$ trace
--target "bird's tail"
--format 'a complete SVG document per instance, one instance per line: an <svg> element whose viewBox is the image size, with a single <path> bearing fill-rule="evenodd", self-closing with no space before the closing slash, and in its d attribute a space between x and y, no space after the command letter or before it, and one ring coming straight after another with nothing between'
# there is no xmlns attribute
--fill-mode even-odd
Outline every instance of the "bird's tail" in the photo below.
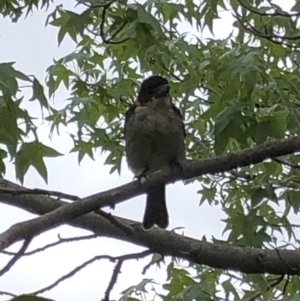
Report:
<svg viewBox="0 0 300 301"><path fill-rule="evenodd" d="M165 194L165 185L158 185L150 189L147 195L146 208L143 221L143 225L144 229L149 229L156 225L161 228L166 228L168 225L168 214L166 205Z"/></svg>

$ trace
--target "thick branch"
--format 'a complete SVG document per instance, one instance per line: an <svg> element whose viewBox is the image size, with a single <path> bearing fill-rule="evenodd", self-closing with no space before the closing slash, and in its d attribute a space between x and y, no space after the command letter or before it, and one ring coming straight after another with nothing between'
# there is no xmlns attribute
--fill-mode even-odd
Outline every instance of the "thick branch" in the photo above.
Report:
<svg viewBox="0 0 300 301"><path fill-rule="evenodd" d="M292 153L300 149L300 137L294 137L284 140L265 143L257 147L221 157L211 159L190 161L184 164L182 175L176 174L167 169L156 173L150 176L146 184L141 187L135 182L98 194L89 197L83 200L70 204L52 199L44 196L39 196L0 194L0 199L4 202L44 216L14 226L0 236L1 250L19 240L25 239L66 222L72 225L93 231L97 234L120 239L149 248L154 252L178 257L217 268L237 270L247 273L262 273L266 272L274 274L298 274L300 269L300 254L293 251L264 250L249 248L243 248L215 245L185 237L167 231L156 229L149 231L143 231L139 223L123 219L117 219L134 230L130 233L126 233L107 219L92 213L84 216L78 217L101 206L116 204L139 194L152 185L163 182L169 183L176 180L195 177L207 173L213 173L227 171L240 166L244 166L260 162L267 158L271 158ZM0 180L0 188L23 189L24 188L4 180Z"/></svg>
<svg viewBox="0 0 300 301"><path fill-rule="evenodd" d="M294 275L299 273L300 267L300 253L297 251L280 251L280 257L277 250L262 250L253 248L233 247L202 242L195 239L178 235L173 232L157 229L153 229L150 231L143 231L140 223L122 218L116 218L122 223L133 228L131 236L125 234L123 230L110 223L107 219L95 213L91 213L71 221L67 224L91 231L100 236L110 237L123 240L138 245L146 247L157 253L182 258L194 262L198 264L202 264L217 268L228 269L250 273L268 273L281 275L286 274ZM35 195L30 198L28 195L14 195L5 200L6 203L41 215L66 205L67 203L62 201L58 201L48 197L39 197ZM0 180L0 187L9 187L15 189L23 189L23 187L4 180Z"/></svg>

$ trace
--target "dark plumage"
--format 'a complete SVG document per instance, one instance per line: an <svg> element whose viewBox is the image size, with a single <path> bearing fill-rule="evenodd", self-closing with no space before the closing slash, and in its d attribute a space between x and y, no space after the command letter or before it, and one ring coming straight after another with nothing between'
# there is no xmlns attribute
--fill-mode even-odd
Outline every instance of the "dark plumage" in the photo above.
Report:
<svg viewBox="0 0 300 301"><path fill-rule="evenodd" d="M143 81L141 86L136 103L131 106L126 113L125 120L125 137L127 161L130 169L138 176L145 173L156 171L167 165L182 162L185 158L185 147L184 142L185 132L181 114L178 108L175 107L169 94L170 88L166 79L160 76L152 76ZM147 192L147 200L143 223L144 228L148 229L156 225L161 228L166 228L168 225L168 215L165 198L165 185L157 185Z"/></svg>

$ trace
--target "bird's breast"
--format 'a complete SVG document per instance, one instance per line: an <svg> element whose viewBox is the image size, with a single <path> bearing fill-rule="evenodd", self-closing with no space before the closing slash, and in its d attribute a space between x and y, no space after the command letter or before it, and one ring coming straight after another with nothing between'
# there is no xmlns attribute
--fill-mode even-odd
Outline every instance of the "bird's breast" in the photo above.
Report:
<svg viewBox="0 0 300 301"><path fill-rule="evenodd" d="M176 114L172 108L159 109L155 108L150 108L146 106L138 106L126 125L126 151L128 164L135 173L141 172L146 166L151 170L156 170L161 168L165 165L169 164L170 160L182 160L184 157L184 135L181 117Z"/></svg>

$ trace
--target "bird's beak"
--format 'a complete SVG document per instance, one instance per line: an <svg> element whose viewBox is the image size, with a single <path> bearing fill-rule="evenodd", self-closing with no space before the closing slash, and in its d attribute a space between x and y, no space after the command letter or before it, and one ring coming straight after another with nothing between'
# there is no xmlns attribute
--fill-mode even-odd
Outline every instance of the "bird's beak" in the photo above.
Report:
<svg viewBox="0 0 300 301"><path fill-rule="evenodd" d="M170 89L170 88L169 84L165 84L160 86L156 89L155 93L155 97L162 97L169 93Z"/></svg>

